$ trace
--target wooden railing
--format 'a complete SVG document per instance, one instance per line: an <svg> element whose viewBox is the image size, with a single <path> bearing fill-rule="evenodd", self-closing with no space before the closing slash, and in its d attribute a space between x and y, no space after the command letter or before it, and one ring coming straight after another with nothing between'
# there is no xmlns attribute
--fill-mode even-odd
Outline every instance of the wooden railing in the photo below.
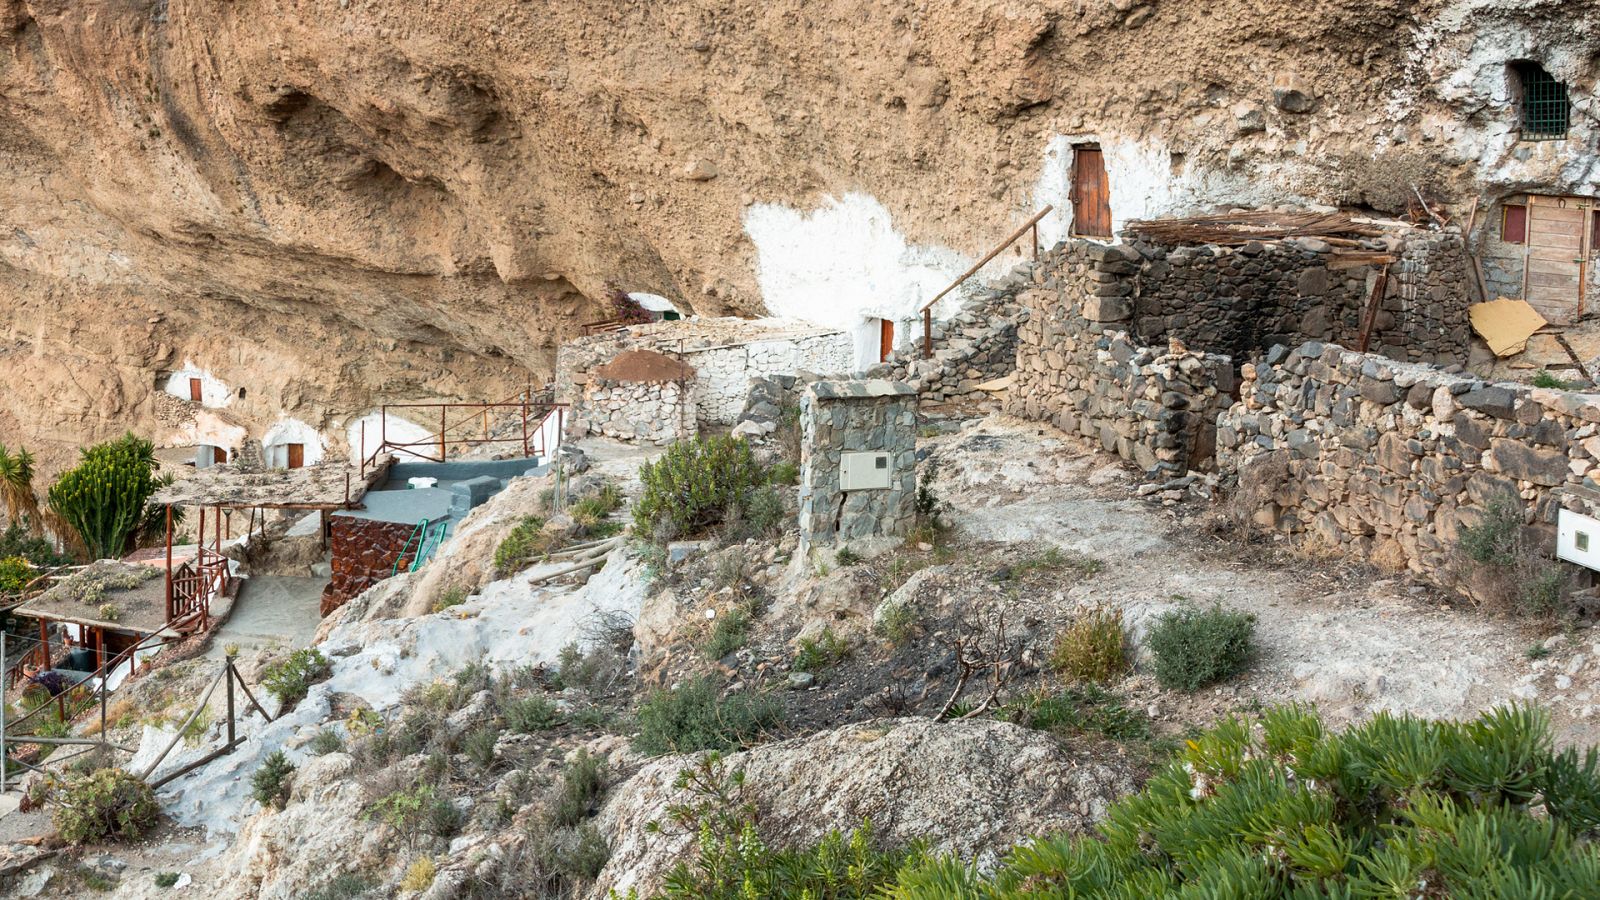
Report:
<svg viewBox="0 0 1600 900"><path fill-rule="evenodd" d="M559 443L567 404L533 400L526 394L520 398L496 403L484 402L389 404L380 407L380 433L377 447L369 454L366 450L366 430L364 422L360 434L362 474L383 455L392 451L399 451L418 459L441 463L447 459L451 444L458 447L503 444L520 444L523 456L549 456ZM387 416L390 409L438 410L439 431L420 440L404 441L389 439L387 432ZM502 438L492 437L489 417L492 410L513 410L520 416L520 434ZM449 410L469 409L475 412L453 423L448 421ZM554 441L547 447L545 427L553 418L556 426Z"/></svg>
<svg viewBox="0 0 1600 900"><path fill-rule="evenodd" d="M225 588L228 571L228 559L218 552L202 546L195 561L185 561L173 571L171 600L167 612L168 625L175 627L185 627L198 620L199 627L203 627L209 615L210 600Z"/></svg>
<svg viewBox="0 0 1600 900"><path fill-rule="evenodd" d="M1053 211L1053 206L1047 205L998 245L978 262L962 274L925 304L920 310L923 318L923 359L932 356L932 307L944 297L959 287L999 255L1031 231L1032 258L1037 259L1039 250L1037 223L1045 216Z"/></svg>

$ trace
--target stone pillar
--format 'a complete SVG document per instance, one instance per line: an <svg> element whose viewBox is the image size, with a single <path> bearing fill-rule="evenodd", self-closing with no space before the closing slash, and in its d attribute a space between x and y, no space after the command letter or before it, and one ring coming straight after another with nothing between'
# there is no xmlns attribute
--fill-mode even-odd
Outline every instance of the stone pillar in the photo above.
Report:
<svg viewBox="0 0 1600 900"><path fill-rule="evenodd" d="M916 485L915 456L917 391L909 384L885 380L819 381L807 388L800 401L802 435L800 501L801 549L875 538L903 538L914 526ZM886 455L887 486L845 490L841 486L841 468L847 454L877 452ZM852 457L851 466L872 465L872 457Z"/></svg>

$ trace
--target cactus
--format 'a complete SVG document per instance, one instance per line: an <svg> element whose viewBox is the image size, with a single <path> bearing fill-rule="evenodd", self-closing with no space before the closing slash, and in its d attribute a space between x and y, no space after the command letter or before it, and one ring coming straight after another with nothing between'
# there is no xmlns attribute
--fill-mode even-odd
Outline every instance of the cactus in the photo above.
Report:
<svg viewBox="0 0 1600 900"><path fill-rule="evenodd" d="M48 502L51 508L78 533L93 559L119 558L127 549L145 514L145 506L157 485L153 444L129 433L116 440L96 445L82 451L79 464L61 475L48 491Z"/></svg>

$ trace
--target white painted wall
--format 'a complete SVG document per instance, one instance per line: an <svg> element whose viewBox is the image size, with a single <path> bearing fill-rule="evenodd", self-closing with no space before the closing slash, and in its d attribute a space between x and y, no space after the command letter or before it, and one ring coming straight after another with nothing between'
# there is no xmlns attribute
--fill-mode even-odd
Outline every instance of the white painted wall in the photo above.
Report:
<svg viewBox="0 0 1600 900"><path fill-rule="evenodd" d="M767 309L774 316L795 318L851 332L855 348L854 368L859 369L878 363L876 318L897 320L897 344L921 334L919 308L970 266L973 258L942 246L910 244L894 226L890 212L870 195L852 192L840 198L829 198L818 208L808 212L777 204L753 204L744 215L745 229L757 249L757 277ZM992 266L1001 275L1016 262L1004 255ZM954 295L934 313L941 318L960 303Z"/></svg>
<svg viewBox="0 0 1600 900"><path fill-rule="evenodd" d="M247 429L203 408L196 412L193 420L174 430L161 442L161 446L176 447L192 447L200 445L217 446L234 451L241 447L248 436Z"/></svg>
<svg viewBox="0 0 1600 900"><path fill-rule="evenodd" d="M288 465L287 444L299 443L304 445L304 464L308 466L321 462L325 451L325 443L319 432L308 424L286 416L269 428L262 440L266 465L271 468L284 468Z"/></svg>
<svg viewBox="0 0 1600 900"><path fill-rule="evenodd" d="M235 397L229 386L207 371L186 360L183 367L172 374L167 381L164 389L166 393L187 401L191 400L190 381L194 377L201 380L202 391L201 406L217 408L229 406Z"/></svg>
<svg viewBox="0 0 1600 900"><path fill-rule="evenodd" d="M1281 183L1236 172L1198 171L1183 162L1175 164L1170 147L1163 142L1152 140L1125 140L1116 135L1077 134L1052 136L1044 147L1039 175L1034 190L1034 210L1050 204L1055 209L1039 223L1041 245L1047 248L1068 237L1074 209L1070 197L1075 144L1098 144L1102 152L1109 185L1113 235L1121 231L1129 220L1209 212L1219 208L1305 202L1285 193Z"/></svg>
<svg viewBox="0 0 1600 900"><path fill-rule="evenodd" d="M345 430L351 464L360 465L363 443L363 426L365 430L365 453L368 457L375 451L385 436L391 441L405 443L424 441L435 435L436 431L389 413L386 426L381 411L372 411L350 423ZM395 450L396 457L403 461L409 458L423 458L420 454L402 450ZM424 452L436 452L418 448Z"/></svg>
<svg viewBox="0 0 1600 900"><path fill-rule="evenodd" d="M633 292L626 295L632 300L637 303L645 310L655 312L682 312L671 301L664 297L656 294L643 292Z"/></svg>

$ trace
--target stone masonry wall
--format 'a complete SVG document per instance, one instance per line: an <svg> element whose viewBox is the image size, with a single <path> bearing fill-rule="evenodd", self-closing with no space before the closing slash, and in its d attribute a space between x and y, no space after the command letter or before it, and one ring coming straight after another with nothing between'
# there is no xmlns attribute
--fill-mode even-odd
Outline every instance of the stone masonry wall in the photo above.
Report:
<svg viewBox="0 0 1600 900"><path fill-rule="evenodd" d="M1326 241L1304 238L1226 247L1208 245L1168 247L1140 239L1130 246L1140 255L1140 268L1126 288L1134 300L1134 333L1149 344L1176 338L1192 348L1232 356L1238 364L1278 344L1292 345L1307 339L1341 342L1354 346L1377 275L1377 266L1339 267L1339 254ZM1368 347L1393 359L1449 364L1466 362L1470 338L1468 273L1464 245L1458 231L1406 230L1393 237L1363 241L1361 249L1394 255Z"/></svg>
<svg viewBox="0 0 1600 900"><path fill-rule="evenodd" d="M1514 497L1526 508L1540 547L1553 549L1555 515L1572 488L1593 488L1600 459L1600 408L1588 395L1509 384L1491 384L1424 365L1401 363L1312 341L1264 366L1245 366L1240 400L1218 422L1219 469L1238 476L1240 493L1251 498L1257 523L1288 533L1310 535L1351 556L1403 563L1416 572L1437 576L1447 571L1462 527L1479 521L1487 504L1500 495Z"/></svg>
<svg viewBox="0 0 1600 900"><path fill-rule="evenodd" d="M628 382L596 378L583 386L581 403L572 409L573 420L568 428L568 435L598 434L617 439L662 444L693 437L697 432L694 397L688 384L680 382Z"/></svg>
<svg viewBox="0 0 1600 900"><path fill-rule="evenodd" d="M330 539L332 578L324 589L321 604L321 615L325 616L375 584L391 576L398 556L415 530L414 525L365 519L347 515L330 516Z"/></svg>
<svg viewBox="0 0 1600 900"><path fill-rule="evenodd" d="M1015 370L1018 325L1028 316L1019 295L1038 278L1042 280L1043 270L1031 261L1017 266L1004 278L966 298L953 316L933 322L930 358L922 358L923 342L917 338L902 346L883 363L866 371L866 376L910 383L928 400L936 403L954 399L987 400L991 396L977 385L1006 376Z"/></svg>
<svg viewBox="0 0 1600 900"><path fill-rule="evenodd" d="M805 371L825 375L847 375L853 367L854 349L851 336L843 331L823 334L780 340L763 340L708 350L685 350L681 357L696 368L698 374L694 386L694 400L698 420L704 424L734 425L744 407L752 378Z"/></svg>
<svg viewBox="0 0 1600 900"><path fill-rule="evenodd" d="M1192 468L1210 468L1216 416L1229 405L1234 378L1229 358L1191 350L1172 353L1138 345L1125 334L1134 310L1128 277L1138 271L1138 255L1129 248L1074 241L1060 246L1041 262L1039 284L1021 295L1029 311L1018 332L1016 379L1005 402L1006 411L1027 419L1050 421L1063 430L1083 436L1156 475L1180 475Z"/></svg>
<svg viewBox="0 0 1600 900"><path fill-rule="evenodd" d="M799 494L802 551L816 545L880 537L906 536L914 526L916 484L915 461L917 392L910 385L877 379L842 382L819 381L809 386L801 396L801 480ZM891 457L890 489L840 491L841 455L855 451L887 451Z"/></svg>

